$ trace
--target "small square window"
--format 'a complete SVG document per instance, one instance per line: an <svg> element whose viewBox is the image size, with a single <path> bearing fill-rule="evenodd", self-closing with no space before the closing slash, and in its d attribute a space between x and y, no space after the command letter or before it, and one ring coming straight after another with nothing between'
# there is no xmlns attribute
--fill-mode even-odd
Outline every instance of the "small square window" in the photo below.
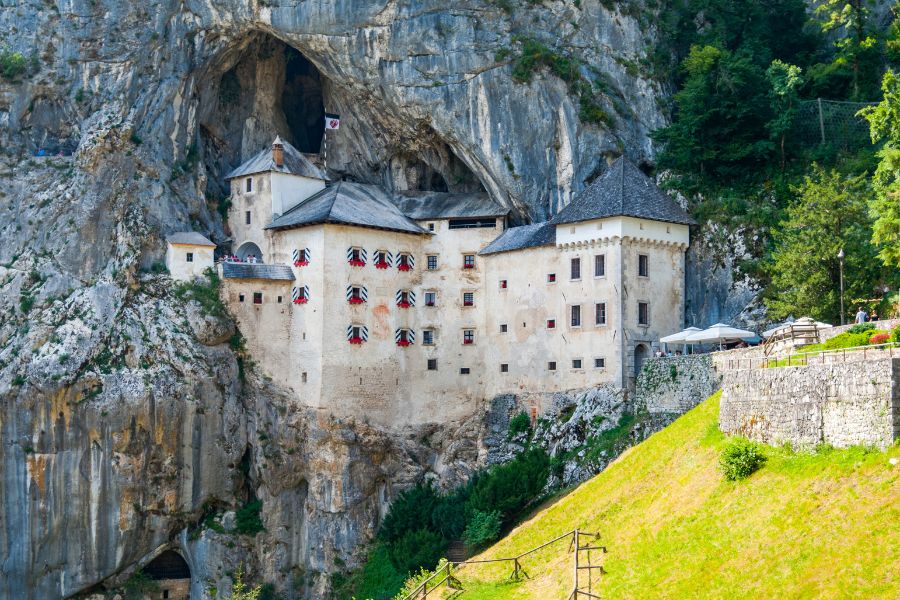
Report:
<svg viewBox="0 0 900 600"><path fill-rule="evenodd" d="M438 267L438 255L427 255L427 270L436 270Z"/></svg>
<svg viewBox="0 0 900 600"><path fill-rule="evenodd" d="M190 262L189 263L193 262L194 257L193 253L189 252L187 253L186 254L186 262Z"/></svg>
<svg viewBox="0 0 900 600"><path fill-rule="evenodd" d="M594 256L594 277L605 277L605 254L600 254Z"/></svg>
<svg viewBox="0 0 900 600"><path fill-rule="evenodd" d="M465 254L463 257L463 269L474 269L475 265L475 254Z"/></svg>
<svg viewBox="0 0 900 600"><path fill-rule="evenodd" d="M470 368L464 367L462 368L460 368L460 374L462 375L466 375L470 374Z"/></svg>
<svg viewBox="0 0 900 600"><path fill-rule="evenodd" d="M474 330L470 329L463 330L463 345L470 345L474 344Z"/></svg>
<svg viewBox="0 0 900 600"><path fill-rule="evenodd" d="M571 259L570 263L571 267L570 273L571 275L570 280L581 280L581 265L580 258L576 257Z"/></svg>
<svg viewBox="0 0 900 600"><path fill-rule="evenodd" d="M638 275L641 277L649 277L649 260L648 255L641 254L638 258Z"/></svg>
<svg viewBox="0 0 900 600"><path fill-rule="evenodd" d="M253 304L262 304L263 298L263 294L260 292L254 292L253 297Z"/></svg>
<svg viewBox="0 0 900 600"><path fill-rule="evenodd" d="M638 302L638 324L644 326L649 325L649 303L645 302Z"/></svg>
<svg viewBox="0 0 900 600"><path fill-rule="evenodd" d="M500 324L500 332L503 333L507 333L508 331L508 325L504 323L502 324Z"/></svg>
<svg viewBox="0 0 900 600"><path fill-rule="evenodd" d="M550 283L555 283L556 281L556 274L554 273L551 273L547 274L547 282Z"/></svg>
<svg viewBox="0 0 900 600"><path fill-rule="evenodd" d="M251 211L245 211L245 224L250 225L251 223Z"/></svg>
<svg viewBox="0 0 900 600"><path fill-rule="evenodd" d="M283 296L279 295L277 297L277 303L282 303L282 297Z"/></svg>
<svg viewBox="0 0 900 600"><path fill-rule="evenodd" d="M594 361L594 367L597 368L605 368L605 358L595 358Z"/></svg>
<svg viewBox="0 0 900 600"><path fill-rule="evenodd" d="M557 367L557 363L555 361L552 361L548 362L548 370L553 371L555 371Z"/></svg>
<svg viewBox="0 0 900 600"><path fill-rule="evenodd" d="M432 307L436 306L436 291L426 291L424 297L424 303L426 307Z"/></svg>
<svg viewBox="0 0 900 600"><path fill-rule="evenodd" d="M555 319L548 319L547 322L547 328L550 329L555 329L556 325L556 323Z"/></svg>
<svg viewBox="0 0 900 600"><path fill-rule="evenodd" d="M582 359L573 359L572 362L572 368L575 369L582 369Z"/></svg>
<svg viewBox="0 0 900 600"><path fill-rule="evenodd" d="M571 327L581 327L581 309L580 305L572 305L571 308Z"/></svg>
<svg viewBox="0 0 900 600"><path fill-rule="evenodd" d="M506 279L501 279L499 283L499 287L502 291L503 290L507 289L508 285L508 283Z"/></svg>
<svg viewBox="0 0 900 600"><path fill-rule="evenodd" d="M438 370L437 361L437 359L433 358L431 359L427 359L427 370L431 371L435 371Z"/></svg>
<svg viewBox="0 0 900 600"><path fill-rule="evenodd" d="M470 307L474 306L474 292L463 292L463 307Z"/></svg>
<svg viewBox="0 0 900 600"><path fill-rule="evenodd" d="M241 304L242 303L245 301L245 297L243 293L241 293L240 295L239 293L238 300Z"/></svg>
<svg viewBox="0 0 900 600"><path fill-rule="evenodd" d="M501 363L500 366L500 372L503 373L507 373L509 370L509 365L506 363Z"/></svg>
<svg viewBox="0 0 900 600"><path fill-rule="evenodd" d="M433 232L435 231L435 223L431 222L432 223L428 223L428 231Z"/></svg>
<svg viewBox="0 0 900 600"><path fill-rule="evenodd" d="M427 329L423 331L422 341L423 345L434 345L435 339L434 330Z"/></svg>

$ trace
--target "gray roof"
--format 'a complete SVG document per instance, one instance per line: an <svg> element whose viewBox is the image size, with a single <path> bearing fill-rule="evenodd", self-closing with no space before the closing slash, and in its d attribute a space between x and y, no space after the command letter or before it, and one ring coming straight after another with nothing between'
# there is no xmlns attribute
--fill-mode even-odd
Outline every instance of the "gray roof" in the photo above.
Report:
<svg viewBox="0 0 900 600"><path fill-rule="evenodd" d="M607 172L579 194L549 222L556 224L570 223L619 216L627 216L680 224L692 225L696 223L675 201L664 192L632 162L624 157L620 157Z"/></svg>
<svg viewBox="0 0 900 600"><path fill-rule="evenodd" d="M272 171L319 179L327 179L326 174L312 163L309 159L289 143L282 141L283 149L283 165L279 167L274 163L271 147L265 148L226 175L226 180L246 175Z"/></svg>
<svg viewBox="0 0 900 600"><path fill-rule="evenodd" d="M504 231L501 235L480 251L480 255L485 255L542 246L555 245L556 233L555 225L549 222L543 222L534 224L512 227Z"/></svg>
<svg viewBox="0 0 900 600"><path fill-rule="evenodd" d="M486 193L452 193L430 192L406 192L395 193L395 201L400 210L413 220L460 218L497 217L506 215L511 211L494 202Z"/></svg>
<svg viewBox="0 0 900 600"><path fill-rule="evenodd" d="M401 212L386 192L378 186L347 182L340 182L328 186L276 218L265 229L284 229L328 223L344 224L417 234L428 234L425 230Z"/></svg>
<svg viewBox="0 0 900 600"><path fill-rule="evenodd" d="M202 246L211 246L216 247L215 243L211 241L203 235L197 232L189 231L191 232L179 232L168 235L166 241L171 244L178 244Z"/></svg>
<svg viewBox="0 0 900 600"><path fill-rule="evenodd" d="M222 262L224 278L250 279L259 279L293 281L295 279L292 268L286 265L254 263L248 263Z"/></svg>

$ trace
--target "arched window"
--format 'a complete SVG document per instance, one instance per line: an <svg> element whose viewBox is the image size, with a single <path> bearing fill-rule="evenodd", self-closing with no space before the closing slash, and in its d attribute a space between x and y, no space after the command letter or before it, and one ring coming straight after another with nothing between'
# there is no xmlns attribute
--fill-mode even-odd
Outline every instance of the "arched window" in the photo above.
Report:
<svg viewBox="0 0 900 600"><path fill-rule="evenodd" d="M236 254L239 260L243 262L260 263L264 262L262 253L259 247L253 242L246 242L238 248Z"/></svg>

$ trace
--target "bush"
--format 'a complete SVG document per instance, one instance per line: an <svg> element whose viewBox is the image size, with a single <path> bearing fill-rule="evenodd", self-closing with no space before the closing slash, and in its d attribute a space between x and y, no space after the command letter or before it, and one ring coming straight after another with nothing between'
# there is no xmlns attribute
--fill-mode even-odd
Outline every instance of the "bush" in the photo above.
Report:
<svg viewBox="0 0 900 600"><path fill-rule="evenodd" d="M847 333L856 334L865 332L870 331L875 329L874 323L869 322L865 323L860 323L855 325L848 329Z"/></svg>
<svg viewBox="0 0 900 600"><path fill-rule="evenodd" d="M475 479L467 506L469 510L486 512L496 510L500 512L504 523L511 523L535 500L540 497L549 473L550 458L542 448L533 448L520 454L511 462L494 467L484 475Z"/></svg>
<svg viewBox="0 0 900 600"><path fill-rule="evenodd" d="M432 522L431 516L440 498L429 483L421 484L399 494L391 505L390 510L384 519L378 534L381 539L387 542L395 542L407 532L425 527Z"/></svg>
<svg viewBox="0 0 900 600"><path fill-rule="evenodd" d="M894 342L900 342L900 325L898 325L898 326L891 330L891 341Z"/></svg>
<svg viewBox="0 0 900 600"><path fill-rule="evenodd" d="M123 588L124 595L125 600L140 600L147 595L161 591L156 581L142 571L138 570L124 583Z"/></svg>
<svg viewBox="0 0 900 600"><path fill-rule="evenodd" d="M531 428L531 422L528 415L525 411L521 411L511 418L509 422L508 433L508 439L511 439L521 433L529 431Z"/></svg>
<svg viewBox="0 0 900 600"><path fill-rule="evenodd" d="M0 51L0 75L6 79L14 79L25 73L27 66L27 62L24 56L20 53L10 51L6 49Z"/></svg>
<svg viewBox="0 0 900 600"><path fill-rule="evenodd" d="M403 586L393 598L393 600L401 600L405 598L418 588L422 583L434 575L436 571L443 567L447 560L442 558L432 571L423 567L406 579Z"/></svg>
<svg viewBox="0 0 900 600"><path fill-rule="evenodd" d="M887 343L891 338L892 333L885 332L873 334L869 339L869 344L874 344L874 345Z"/></svg>
<svg viewBox="0 0 900 600"><path fill-rule="evenodd" d="M486 512L474 510L465 529L463 536L466 543L474 547L481 547L499 538L501 526L501 515L499 511L494 511Z"/></svg>
<svg viewBox="0 0 900 600"><path fill-rule="evenodd" d="M425 528L421 528L414 531L409 531L389 546L388 550L392 563L399 573L410 573L421 567L432 567L438 562L447 546L446 541L437 533Z"/></svg>
<svg viewBox="0 0 900 600"><path fill-rule="evenodd" d="M822 346L823 349L830 350L869 345L869 337L873 334L869 331L865 331L853 333L849 331L829 339Z"/></svg>
<svg viewBox="0 0 900 600"><path fill-rule="evenodd" d="M257 499L253 499L236 511L235 526L235 531L242 534L253 535L264 530L264 527L260 516L262 503Z"/></svg>
<svg viewBox="0 0 900 600"><path fill-rule="evenodd" d="M221 299L220 292L221 281L216 272L210 268L205 271L207 282L184 282L178 285L174 291L176 296L183 301L193 300L199 303L204 314L216 317L223 317L227 315L226 307Z"/></svg>
<svg viewBox="0 0 900 600"><path fill-rule="evenodd" d="M744 438L733 438L720 454L719 465L727 481L735 481L746 478L760 468L766 461L761 445Z"/></svg>

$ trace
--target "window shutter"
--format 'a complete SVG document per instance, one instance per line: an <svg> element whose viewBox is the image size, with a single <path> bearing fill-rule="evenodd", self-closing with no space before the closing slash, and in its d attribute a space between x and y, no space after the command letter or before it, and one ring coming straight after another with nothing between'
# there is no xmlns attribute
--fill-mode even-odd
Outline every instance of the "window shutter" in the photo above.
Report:
<svg viewBox="0 0 900 600"><path fill-rule="evenodd" d="M301 292L301 288L297 287L293 287L292 292L292 301L297 301L300 297Z"/></svg>
<svg viewBox="0 0 900 600"><path fill-rule="evenodd" d="M354 248L353 247L349 247L347 251L347 259L348 261L352 260L353 256L353 252Z"/></svg>
<svg viewBox="0 0 900 600"><path fill-rule="evenodd" d="M407 257L409 266L412 268L414 268L414 259L412 254L408 254Z"/></svg>
<svg viewBox="0 0 900 600"><path fill-rule="evenodd" d="M360 290L360 294L363 300L367 302L367 288L361 285Z"/></svg>
<svg viewBox="0 0 900 600"><path fill-rule="evenodd" d="M299 261L300 261L300 250L295 248L292 252L292 259L295 263Z"/></svg>
<svg viewBox="0 0 900 600"><path fill-rule="evenodd" d="M366 341L368 340L368 330L367 326L362 326L361 329L361 335L363 340Z"/></svg>
<svg viewBox="0 0 900 600"><path fill-rule="evenodd" d="M363 262L367 262L367 252L364 248L360 248L360 255Z"/></svg>
<svg viewBox="0 0 900 600"><path fill-rule="evenodd" d="M402 329L396 329L395 332L395 342L399 342L401 338L402 333Z"/></svg>
<svg viewBox="0 0 900 600"><path fill-rule="evenodd" d="M408 295L409 301L411 306L415 306L416 302L416 297L414 292L409 290Z"/></svg>
<svg viewBox="0 0 900 600"><path fill-rule="evenodd" d="M348 285L346 291L346 299L349 301L352 297L352 291L354 286L350 285Z"/></svg>
<svg viewBox="0 0 900 600"><path fill-rule="evenodd" d="M390 251L386 251L386 260L389 267L393 267L394 265L394 260L393 255Z"/></svg>
<svg viewBox="0 0 900 600"><path fill-rule="evenodd" d="M411 344L416 342L415 341L415 334L414 330L411 329L407 330L407 338Z"/></svg>
<svg viewBox="0 0 900 600"><path fill-rule="evenodd" d="M352 325L348 325L347 330L347 340L350 340L352 337L353 329L354 325L350 324Z"/></svg>

